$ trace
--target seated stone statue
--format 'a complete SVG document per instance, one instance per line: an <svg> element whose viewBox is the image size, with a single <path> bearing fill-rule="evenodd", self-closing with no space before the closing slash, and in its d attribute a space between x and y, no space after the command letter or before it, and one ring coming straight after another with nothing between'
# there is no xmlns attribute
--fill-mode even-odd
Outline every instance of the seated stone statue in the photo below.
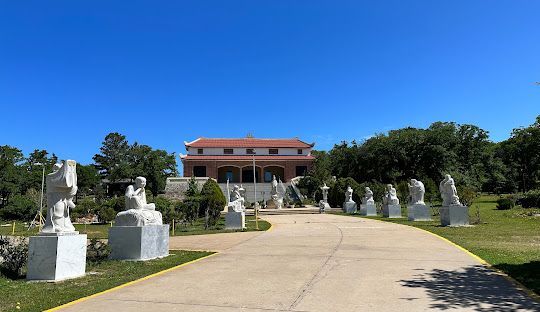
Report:
<svg viewBox="0 0 540 312"><path fill-rule="evenodd" d="M115 220L115 226L134 226L157 225L162 225L162 214L158 211L155 210L155 204L151 203L147 203L145 191L146 181L145 177L137 177L135 180L135 186L131 185L126 189L125 196L125 211L118 213Z"/></svg>
<svg viewBox="0 0 540 312"><path fill-rule="evenodd" d="M241 193L240 189L238 185L235 185L232 190L230 194L230 201L228 205L228 211L240 212L245 211L244 200L245 202L244 198Z"/></svg>
<svg viewBox="0 0 540 312"><path fill-rule="evenodd" d="M367 205L374 205L373 192L369 187L365 187L365 193L364 197L362 201L362 204Z"/></svg>
<svg viewBox="0 0 540 312"><path fill-rule="evenodd" d="M388 184L386 190L385 196L383 198L383 205L399 205L399 200L397 196L397 192L395 188L394 188L392 184Z"/></svg>

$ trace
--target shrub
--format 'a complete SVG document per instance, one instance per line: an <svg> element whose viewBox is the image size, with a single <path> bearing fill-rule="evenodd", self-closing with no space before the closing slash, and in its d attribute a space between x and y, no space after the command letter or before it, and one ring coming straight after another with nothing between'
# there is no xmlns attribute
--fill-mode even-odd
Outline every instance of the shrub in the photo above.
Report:
<svg viewBox="0 0 540 312"><path fill-rule="evenodd" d="M205 230L216 225L219 219L221 212L224 208L226 204L226 200L219 186L215 180L209 179L203 186L201 192L201 205L205 212Z"/></svg>
<svg viewBox="0 0 540 312"><path fill-rule="evenodd" d="M113 208L105 206L103 208L102 206L98 212L97 212L99 219L103 222L110 222L114 220L116 216L117 213L116 212Z"/></svg>
<svg viewBox="0 0 540 312"><path fill-rule="evenodd" d="M525 193L518 199L517 203L520 205L524 208L540 208L540 190L533 190Z"/></svg>
<svg viewBox="0 0 540 312"><path fill-rule="evenodd" d="M23 276L23 270L26 266L28 254L28 244L24 238L11 238L3 236L0 236L0 272L5 276L9 278L15 279Z"/></svg>
<svg viewBox="0 0 540 312"><path fill-rule="evenodd" d="M458 193L460 200L461 203L466 206L471 206L474 200L477 196L477 192L472 188L471 187L463 186L458 189Z"/></svg>
<svg viewBox="0 0 540 312"><path fill-rule="evenodd" d="M109 245L101 240L93 238L92 238L89 243L87 247L87 260L91 262L101 262L107 259L110 253L110 249Z"/></svg>
<svg viewBox="0 0 540 312"><path fill-rule="evenodd" d="M361 203L361 197L364 193L364 190L361 185L352 178L348 177L346 178L339 178L332 186L328 185L330 188L328 196L328 201L331 207L341 207L345 199L345 193L349 185L353 190L353 199L357 204Z"/></svg>
<svg viewBox="0 0 540 312"><path fill-rule="evenodd" d="M99 205L91 198L90 197L86 197L81 200L80 200L76 203L76 207L70 211L70 214L72 218L84 217L90 215L88 214L93 214L97 213L99 209Z"/></svg>
<svg viewBox="0 0 540 312"><path fill-rule="evenodd" d="M501 198L497 200L497 204L496 208L499 210L507 210L513 208L515 205L514 201L512 199L508 198Z"/></svg>

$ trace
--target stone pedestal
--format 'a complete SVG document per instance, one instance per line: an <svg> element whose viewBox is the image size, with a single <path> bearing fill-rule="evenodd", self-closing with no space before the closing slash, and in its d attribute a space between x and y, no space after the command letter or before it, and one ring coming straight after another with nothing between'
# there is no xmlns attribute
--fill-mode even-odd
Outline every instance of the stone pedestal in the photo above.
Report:
<svg viewBox="0 0 540 312"><path fill-rule="evenodd" d="M111 249L110 259L121 260L147 260L169 256L169 224L164 225L129 226L114 226L109 228L109 245Z"/></svg>
<svg viewBox="0 0 540 312"><path fill-rule="evenodd" d="M29 240L27 280L52 281L57 281L85 276L87 241L87 234L71 233L51 233L49 234L43 233L38 236L32 236Z"/></svg>
<svg viewBox="0 0 540 312"><path fill-rule="evenodd" d="M246 228L245 221L245 213L243 210L242 212L228 211L225 217L225 224L226 224L225 228L229 230L241 230Z"/></svg>
<svg viewBox="0 0 540 312"><path fill-rule="evenodd" d="M441 226L464 226L469 225L469 221L468 206L444 206L440 208Z"/></svg>
<svg viewBox="0 0 540 312"><path fill-rule="evenodd" d="M360 215L365 216L377 216L377 212L376 207L374 204L361 204L360 209Z"/></svg>
<svg viewBox="0 0 540 312"><path fill-rule="evenodd" d="M357 212L357 204L354 202L344 202L343 205L343 211L346 213L352 214Z"/></svg>
<svg viewBox="0 0 540 312"><path fill-rule="evenodd" d="M411 221L430 221L432 220L431 215L431 211L430 207L424 204L413 204L415 205L410 205L407 207L408 211L408 220Z"/></svg>
<svg viewBox="0 0 540 312"><path fill-rule="evenodd" d="M329 204L328 203L321 200L319 203L319 213L323 213L331 208Z"/></svg>
<svg viewBox="0 0 540 312"><path fill-rule="evenodd" d="M392 218L401 218L401 206L399 205L386 205L384 206L383 207L383 217Z"/></svg>

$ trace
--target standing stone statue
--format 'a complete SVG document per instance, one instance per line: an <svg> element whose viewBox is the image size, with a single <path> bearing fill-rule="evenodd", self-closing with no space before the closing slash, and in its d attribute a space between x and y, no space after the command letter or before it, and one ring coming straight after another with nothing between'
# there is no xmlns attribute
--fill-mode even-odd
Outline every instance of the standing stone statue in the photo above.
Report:
<svg viewBox="0 0 540 312"><path fill-rule="evenodd" d="M411 179L408 185L409 189L409 205L407 206L408 212L408 219L411 221L431 221L431 212L429 207L425 204L424 200L425 188L423 183L415 179Z"/></svg>
<svg viewBox="0 0 540 312"><path fill-rule="evenodd" d="M57 281L85 275L86 259L86 247L87 235L77 232L71 222L69 210L75 207L73 199L77 192L77 185L76 162L72 160L66 160L59 164L55 164L52 172L46 176L47 198L47 214L44 227L38 236L32 236L29 240L28 267L27 280L34 280Z"/></svg>
<svg viewBox="0 0 540 312"><path fill-rule="evenodd" d="M343 204L343 211L347 213L355 213L357 209L357 205L352 198L353 192L353 190L349 185L345 193L345 201Z"/></svg>
<svg viewBox="0 0 540 312"><path fill-rule="evenodd" d="M47 214L42 232L47 233L74 232L75 229L71 222L70 217L69 210L76 207L72 200L77 192L76 162L72 160L67 160L62 163L54 165L53 172L47 175L46 180L47 192Z"/></svg>
<svg viewBox="0 0 540 312"><path fill-rule="evenodd" d="M454 180L451 176L452 175L447 174L444 179L444 180L440 182L439 188L443 201L442 206L460 206L461 204L458 196L457 191Z"/></svg>
<svg viewBox="0 0 540 312"><path fill-rule="evenodd" d="M394 188L392 184L388 184L386 188L385 194L382 199L383 203L383 216L390 218L401 218L401 207L399 203L399 200L397 196L397 192L395 188Z"/></svg>
<svg viewBox="0 0 540 312"><path fill-rule="evenodd" d="M369 187L365 187L365 193L362 202L360 210L360 215L365 216L375 216L377 215L375 203L373 196L373 192Z"/></svg>
<svg viewBox="0 0 540 312"><path fill-rule="evenodd" d="M440 183L439 188L443 201L442 206L439 211L440 211L441 221L441 225L446 226L464 226L469 224L468 207L461 204L458 196L457 191L454 180L448 173Z"/></svg>
<svg viewBox="0 0 540 312"><path fill-rule="evenodd" d="M145 191L146 181L145 177L137 177L135 180L135 185L129 185L125 192L125 211L118 213L115 219L116 226L135 226L158 225L162 225L162 214L158 211L155 210L155 204L147 202Z"/></svg>
<svg viewBox="0 0 540 312"><path fill-rule="evenodd" d="M271 184L271 192L270 190L271 200L267 202L267 208L270 208L281 209L283 205L283 202L285 194L285 190L283 184L281 180L277 181L275 176L274 174Z"/></svg>
<svg viewBox="0 0 540 312"><path fill-rule="evenodd" d="M169 224L163 224L162 218L162 214L156 210L155 204L147 202L145 190L146 180L144 177L136 177L134 185L130 185L126 188L125 195L125 211L118 213L115 219L115 225L109 228L109 244L111 248L110 258L121 260L147 260L164 257L169 254Z"/></svg>
<svg viewBox="0 0 540 312"><path fill-rule="evenodd" d="M413 205L418 204L425 204L424 200L425 188L423 183L422 182L415 179L411 179L409 185L408 183L410 197L409 195L409 204Z"/></svg>
<svg viewBox="0 0 540 312"><path fill-rule="evenodd" d="M319 203L319 212L321 213L325 212L325 210L330 208L330 206L328 203L328 193L329 187L328 187L325 182L324 185L320 188L322 191L323 198Z"/></svg>

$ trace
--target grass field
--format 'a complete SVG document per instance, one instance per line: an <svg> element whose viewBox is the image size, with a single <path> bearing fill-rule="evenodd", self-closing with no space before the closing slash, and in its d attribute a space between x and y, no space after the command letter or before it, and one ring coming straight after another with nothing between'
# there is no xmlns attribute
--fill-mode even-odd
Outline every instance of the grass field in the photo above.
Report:
<svg viewBox="0 0 540 312"><path fill-rule="evenodd" d="M172 225L171 228L171 235L177 236L188 235L194 235L209 234L235 232L232 230L225 230L225 221L224 217L221 217L216 227L208 230L204 230L204 219L199 219L192 225L182 225L177 223L174 234L172 232ZM76 230L83 234L87 234L89 238L97 238L104 239L108 238L108 229L111 224L91 224L87 225L81 224L75 224ZM25 225L21 222L15 222L15 236L29 236L37 234L38 230L34 228L27 230L28 225ZM0 235L11 235L13 230L10 222L0 222L1 226L0 227ZM256 231L255 227L254 216L246 216L246 223L247 229L243 231ZM259 231L266 231L271 225L267 222L259 219Z"/></svg>
<svg viewBox="0 0 540 312"><path fill-rule="evenodd" d="M505 272L538 294L540 293L540 209L526 209L518 207L508 210L496 210L496 204L497 196L481 196L474 201L469 210L470 220L474 222L478 210L481 222L471 227L450 228L440 226L439 219L436 215L433 222L414 222L404 219L389 219L378 217L368 217L371 218L414 226L440 235L461 246L482 258L495 267ZM407 211L403 210L403 214L405 217Z"/></svg>
<svg viewBox="0 0 540 312"><path fill-rule="evenodd" d="M211 252L171 251L171 255L165 258L143 262L127 261L105 261L101 263L87 263L87 273L85 277L54 283L30 283L23 280L12 280L0 277L0 311L40 311L58 306L89 295L100 292L143 277L211 254Z"/></svg>

